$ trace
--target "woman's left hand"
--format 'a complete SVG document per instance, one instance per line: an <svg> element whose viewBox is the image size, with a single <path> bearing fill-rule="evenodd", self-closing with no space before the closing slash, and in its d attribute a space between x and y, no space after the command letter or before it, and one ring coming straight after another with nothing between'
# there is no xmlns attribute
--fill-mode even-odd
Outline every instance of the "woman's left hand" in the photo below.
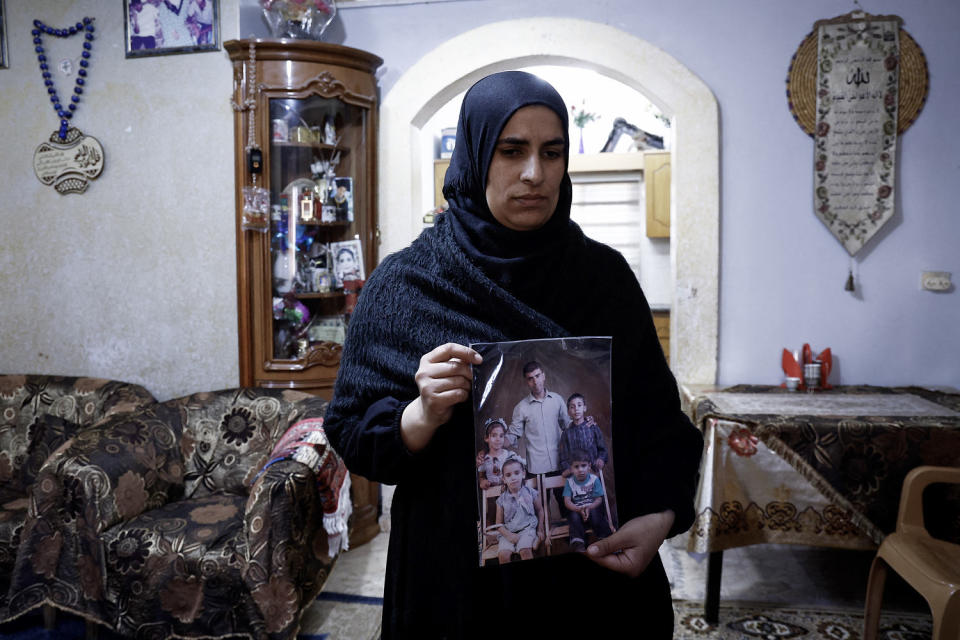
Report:
<svg viewBox="0 0 960 640"><path fill-rule="evenodd" d="M660 547L673 524L675 515L671 509L663 512L649 514L631 519L618 530L605 539L599 540L589 546L586 555L599 564L609 569L635 577L641 574L647 567Z"/></svg>

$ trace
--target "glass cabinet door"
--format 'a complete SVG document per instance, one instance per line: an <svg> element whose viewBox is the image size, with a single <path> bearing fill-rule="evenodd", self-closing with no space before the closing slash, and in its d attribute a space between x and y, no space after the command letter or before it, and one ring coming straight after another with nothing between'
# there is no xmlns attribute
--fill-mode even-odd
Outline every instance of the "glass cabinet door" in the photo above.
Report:
<svg viewBox="0 0 960 640"><path fill-rule="evenodd" d="M223 43L233 62L236 190L238 345L241 386L288 387L331 398L351 313L364 281L376 265L378 240L376 187L378 106L375 72L383 60L369 52L324 42L288 40L233 40Z"/></svg>
<svg viewBox="0 0 960 640"><path fill-rule="evenodd" d="M304 360L313 349L330 347L344 342L350 311L365 275L360 213L369 205L363 202L366 164L362 156L367 140L368 110L334 98L313 95L303 98L269 98L270 140L268 175L271 202L270 242L273 318L272 324L273 360Z"/></svg>

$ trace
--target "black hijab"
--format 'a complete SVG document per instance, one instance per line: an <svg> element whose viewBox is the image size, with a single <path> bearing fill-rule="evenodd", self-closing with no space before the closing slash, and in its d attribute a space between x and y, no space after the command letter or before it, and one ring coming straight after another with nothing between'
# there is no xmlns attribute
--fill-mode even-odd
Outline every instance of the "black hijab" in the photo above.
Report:
<svg viewBox="0 0 960 640"><path fill-rule="evenodd" d="M472 86L465 95L459 117L454 151L444 180L443 193L450 206L448 214L456 241L470 260L489 277L525 303L543 312L557 296L551 285L569 247L570 239L580 236L570 219L572 188L569 176L566 172L561 183L558 204L552 216L541 228L528 231L511 230L498 222L491 213L485 195L488 171L499 136L508 121L519 108L541 104L554 111L561 120L565 147L565 168L569 152L568 120L565 102L551 85L534 75L519 71L507 71L485 77Z"/></svg>

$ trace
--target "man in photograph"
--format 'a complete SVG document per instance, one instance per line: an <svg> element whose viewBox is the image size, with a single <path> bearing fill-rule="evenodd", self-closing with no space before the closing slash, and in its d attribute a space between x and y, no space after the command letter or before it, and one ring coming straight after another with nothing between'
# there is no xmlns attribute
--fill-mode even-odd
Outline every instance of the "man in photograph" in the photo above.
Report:
<svg viewBox="0 0 960 640"><path fill-rule="evenodd" d="M507 435L509 446L515 446L518 441L523 443L529 473L548 473L560 471L558 448L562 431L566 428L570 420L564 399L559 394L546 390L546 378L542 367L538 361L528 361L523 368L523 376L530 393L516 404Z"/></svg>
<svg viewBox="0 0 960 640"><path fill-rule="evenodd" d="M529 361L523 366L522 373L530 393L515 406L507 436L508 443L512 448L519 439L523 445L524 454L528 463L528 472L532 474L553 474L561 472L559 460L559 446L562 432L568 425L570 420L565 401L559 394L546 390L546 378L540 363L536 361ZM565 517L567 510L562 499L562 487L557 487L553 491L559 513ZM544 504L544 509L549 509L549 504Z"/></svg>

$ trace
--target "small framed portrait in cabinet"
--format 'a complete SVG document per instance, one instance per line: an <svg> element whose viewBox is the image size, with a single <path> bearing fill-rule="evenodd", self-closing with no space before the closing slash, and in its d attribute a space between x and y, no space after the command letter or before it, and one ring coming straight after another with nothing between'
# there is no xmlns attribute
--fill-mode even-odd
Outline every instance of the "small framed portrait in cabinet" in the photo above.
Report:
<svg viewBox="0 0 960 640"><path fill-rule="evenodd" d="M353 181L351 177L335 177L332 186L333 191L332 196L332 200L336 210L336 220L353 222L354 216Z"/></svg>
<svg viewBox="0 0 960 640"><path fill-rule="evenodd" d="M127 58L207 51L216 51L220 49L219 32L219 0L124 0L125 53Z"/></svg>
<svg viewBox="0 0 960 640"><path fill-rule="evenodd" d="M330 251L336 287L343 287L344 281L353 280L364 280L365 276L363 264L362 246L359 238L345 241L330 243Z"/></svg>

